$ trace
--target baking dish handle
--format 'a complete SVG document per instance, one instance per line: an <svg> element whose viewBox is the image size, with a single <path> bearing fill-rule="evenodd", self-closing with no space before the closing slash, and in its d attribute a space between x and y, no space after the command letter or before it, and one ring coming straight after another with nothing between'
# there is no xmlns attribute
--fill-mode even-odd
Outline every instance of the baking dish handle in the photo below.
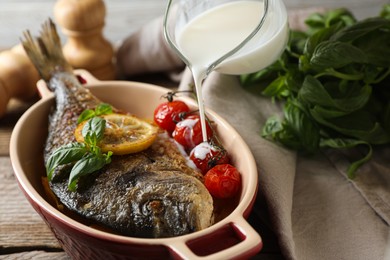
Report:
<svg viewBox="0 0 390 260"><path fill-rule="evenodd" d="M74 69L74 74L81 77L81 78L85 80L85 83L83 84L92 84L100 82L100 80L99 80L88 71L84 69L76 69L75 71Z"/></svg>
<svg viewBox="0 0 390 260"><path fill-rule="evenodd" d="M54 93L48 89L46 82L42 79L41 79L37 82L36 86L37 85L38 92L42 99L47 99L52 97L53 95L54 97Z"/></svg>
<svg viewBox="0 0 390 260"><path fill-rule="evenodd" d="M191 248L191 241L181 240L177 240L173 243L169 243L169 247L174 257L178 259L200 259L204 260L213 259L239 259L251 257L262 249L262 240L260 236L248 222L241 215L228 225L228 228L232 229L230 233L240 240L238 243L227 248L205 255L203 253L197 254ZM213 241L219 240L224 241L230 240L226 232L220 232L217 230L205 235L206 239L197 239L198 247L201 246L205 248L209 248L208 251L212 251L213 247ZM227 228L225 226L220 228Z"/></svg>
<svg viewBox="0 0 390 260"><path fill-rule="evenodd" d="M100 82L99 80L94 77L91 73L86 70L82 69L77 69L73 71L76 76L79 76L86 82L82 84L92 84ZM46 82L42 79L37 82L37 86L38 92L43 100L51 97L54 95L52 92L47 86Z"/></svg>

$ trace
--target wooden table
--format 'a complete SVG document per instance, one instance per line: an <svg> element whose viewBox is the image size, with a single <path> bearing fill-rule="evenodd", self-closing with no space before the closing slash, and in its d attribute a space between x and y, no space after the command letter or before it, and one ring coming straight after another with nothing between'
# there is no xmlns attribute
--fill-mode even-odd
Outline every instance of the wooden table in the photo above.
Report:
<svg viewBox="0 0 390 260"><path fill-rule="evenodd" d="M0 259L69 259L59 245L51 232L36 212L31 207L21 192L14 177L9 156L9 141L13 127L24 111L37 100L23 103L13 100L9 104L7 114L0 121ZM52 16L53 1L48 0L32 1L15 0L13 1L0 1L0 49L5 49L17 44L23 30L28 29L37 30L45 17ZM166 3L160 0L134 0L130 1L116 0L109 0L107 4L107 13L105 34L110 41L117 42L136 30L151 19L162 14ZM330 7L350 6L359 18L377 14L378 10L388 0L346 0L342 1L302 0L285 0L288 8L294 9L316 5L323 5ZM264 231L262 235L265 242L265 248L255 259L282 259L277 244L268 224L259 220L259 224ZM143 78L139 80L155 83L160 80L152 78Z"/></svg>

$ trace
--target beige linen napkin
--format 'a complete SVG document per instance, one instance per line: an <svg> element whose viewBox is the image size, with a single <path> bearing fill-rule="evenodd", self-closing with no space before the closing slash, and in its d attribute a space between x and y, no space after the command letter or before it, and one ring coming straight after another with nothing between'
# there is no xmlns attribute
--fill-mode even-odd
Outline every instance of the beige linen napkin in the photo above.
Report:
<svg viewBox="0 0 390 260"><path fill-rule="evenodd" d="M259 193L251 219L254 226L259 222L270 222L272 230L276 235L278 245L285 259L385 259L387 253L389 231L390 207L390 165L389 161L390 151L386 148L375 153L374 159L360 170L356 179L352 182L344 176L349 154L327 151L314 157L306 158L262 138L260 132L265 120L271 115L281 112L281 108L266 98L255 96L245 91L240 85L237 77L213 72L204 82L203 89L205 104L223 117L237 130L247 143L256 159L259 175ZM117 54L118 66L123 75L127 77L141 73L168 72L183 68L183 65L166 45L162 36L161 17L142 28L136 33L128 37L119 47ZM304 19L313 9L290 12L290 26L294 28L302 28ZM269 248L265 243L266 254L260 254L255 258L264 259L278 259L278 249ZM181 78L179 88L184 89L192 82L192 76L187 68ZM260 236L264 230L258 228Z"/></svg>

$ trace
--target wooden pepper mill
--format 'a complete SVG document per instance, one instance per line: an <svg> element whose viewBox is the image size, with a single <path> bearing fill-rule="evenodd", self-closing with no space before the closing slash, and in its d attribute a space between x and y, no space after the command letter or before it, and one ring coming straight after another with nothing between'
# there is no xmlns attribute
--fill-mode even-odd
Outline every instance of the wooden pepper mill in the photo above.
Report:
<svg viewBox="0 0 390 260"><path fill-rule="evenodd" d="M11 49L0 52L0 118L5 114L8 102L12 98L23 100L27 100L33 98L37 94L36 83L40 77L37 71L31 62L21 45L17 45Z"/></svg>
<svg viewBox="0 0 390 260"><path fill-rule="evenodd" d="M88 70L97 78L101 80L110 80L115 79L116 75L113 59L114 55L114 51L112 46L103 36L102 32L105 22L106 9L103 0L58 0L54 7L54 14L56 21L62 28L63 33L69 38L63 47L64 56L67 60L75 69L79 68Z"/></svg>

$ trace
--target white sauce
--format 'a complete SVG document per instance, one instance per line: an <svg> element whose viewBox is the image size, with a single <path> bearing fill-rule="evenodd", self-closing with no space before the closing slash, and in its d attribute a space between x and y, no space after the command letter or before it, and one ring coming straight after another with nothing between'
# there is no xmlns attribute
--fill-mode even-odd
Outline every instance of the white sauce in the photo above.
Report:
<svg viewBox="0 0 390 260"><path fill-rule="evenodd" d="M186 131L184 134L185 139L187 143L191 145L191 147L193 147L197 144L194 144L193 139L193 132L194 126L198 123L199 119L195 119L187 118L186 119L181 121L177 123L177 125L179 128L184 127L186 127ZM202 129L203 131L203 128Z"/></svg>
<svg viewBox="0 0 390 260"><path fill-rule="evenodd" d="M191 152L191 153L194 157L198 159L203 160L206 158L207 154L210 154L212 149L213 150L216 150L212 148L210 144L206 142L202 142L202 143L195 147Z"/></svg>
<svg viewBox="0 0 390 260"><path fill-rule="evenodd" d="M264 13L264 7L262 2L256 1L243 0L220 5L196 17L183 27L177 34L177 43L181 52L191 64L189 65L194 77L196 92L198 99L202 130L203 141L207 142L206 128L204 110L204 105L201 88L202 81L207 76L206 71L209 65L237 46L257 27ZM240 74L243 68L249 68L254 71L261 69L248 61L258 59L263 67L274 61L280 54L287 39L287 15L283 13L284 7L282 4L277 11L278 16L272 12L268 13L267 19L259 33L242 49L231 58L227 59L225 63L229 63L229 71L233 71L233 74ZM224 62L220 66L216 66L223 68Z"/></svg>

